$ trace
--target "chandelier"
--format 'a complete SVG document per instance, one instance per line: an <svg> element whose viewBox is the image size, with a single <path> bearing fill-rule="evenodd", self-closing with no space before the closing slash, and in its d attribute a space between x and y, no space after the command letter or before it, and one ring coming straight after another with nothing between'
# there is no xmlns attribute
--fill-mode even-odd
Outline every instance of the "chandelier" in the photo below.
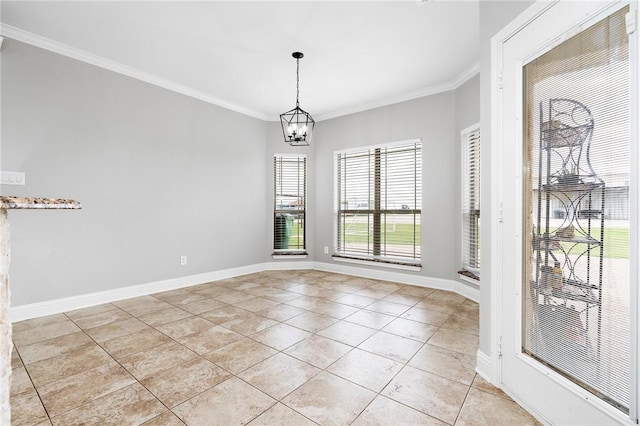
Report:
<svg viewBox="0 0 640 426"><path fill-rule="evenodd" d="M296 104L295 108L280 115L282 129L285 142L293 146L308 146L311 139L315 122L309 113L300 108L299 103L299 60L305 56L300 52L295 52L291 54L296 60L296 65L297 69L296 74L297 78L296 93Z"/></svg>

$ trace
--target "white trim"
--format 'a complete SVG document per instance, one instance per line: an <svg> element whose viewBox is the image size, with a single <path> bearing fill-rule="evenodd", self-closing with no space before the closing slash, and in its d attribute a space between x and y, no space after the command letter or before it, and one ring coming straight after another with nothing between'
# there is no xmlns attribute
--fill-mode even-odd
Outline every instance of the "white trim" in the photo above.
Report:
<svg viewBox="0 0 640 426"><path fill-rule="evenodd" d="M288 259L306 259L308 258L308 254L273 254L271 258L275 260Z"/></svg>
<svg viewBox="0 0 640 426"><path fill-rule="evenodd" d="M500 385L492 382L491 378L494 377L494 373L492 372L493 364L490 356L486 354L480 350L478 350L476 355L477 363L475 371L485 380L490 383L496 386Z"/></svg>
<svg viewBox="0 0 640 426"><path fill-rule="evenodd" d="M454 284L453 291L479 304L480 297L480 293L479 288L477 284L471 285L453 280Z"/></svg>
<svg viewBox="0 0 640 426"><path fill-rule="evenodd" d="M451 91L456 89L479 73L480 65L478 61L464 71L453 80L440 84L431 86L414 91L391 97L330 112L316 116L316 121L318 122L373 109L409 101L436 94Z"/></svg>
<svg viewBox="0 0 640 426"><path fill-rule="evenodd" d="M291 262L270 262L264 264L265 268L264 270L309 270L314 269L314 262L310 261L300 262L295 261Z"/></svg>
<svg viewBox="0 0 640 426"><path fill-rule="evenodd" d="M178 93L230 110L256 118L267 122L270 117L260 112L231 103L199 90L175 82L153 74L85 51L3 23L0 29L0 34L6 37L68 57L99 67Z"/></svg>
<svg viewBox="0 0 640 426"><path fill-rule="evenodd" d="M175 278L103 291L30 304L12 307L10 309L10 321L13 322L55 314L115 301L152 294L159 292L182 288L205 283L263 271L267 268L265 264L255 264L245 266L195 275Z"/></svg>
<svg viewBox="0 0 640 426"><path fill-rule="evenodd" d="M420 271L422 267L419 265L411 265L391 263L384 262L382 261L378 262L371 260L361 259L355 258L343 257L339 256L332 256L333 261L347 263L359 264L363 265L374 266L384 268L404 270L411 271Z"/></svg>
<svg viewBox="0 0 640 426"><path fill-rule="evenodd" d="M467 283L479 288L480 284L480 282L481 281L474 279L462 274L458 274L459 279L466 282ZM472 272L474 271L469 271Z"/></svg>

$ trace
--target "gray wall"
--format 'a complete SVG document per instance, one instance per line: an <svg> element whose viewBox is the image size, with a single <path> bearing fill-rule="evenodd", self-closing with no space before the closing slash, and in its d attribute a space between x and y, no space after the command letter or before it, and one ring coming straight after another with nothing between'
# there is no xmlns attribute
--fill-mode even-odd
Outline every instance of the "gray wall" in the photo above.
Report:
<svg viewBox="0 0 640 426"><path fill-rule="evenodd" d="M13 304L20 305L264 262L264 242L267 238L267 198L262 183L266 175L266 122L214 106L108 71L11 40L5 39L2 52L2 170L26 171L26 187L2 185L2 194L71 198L81 201L84 207L81 211L10 211L12 234L12 257L11 272ZM180 266L179 255L188 255L188 266Z"/></svg>
<svg viewBox="0 0 640 426"><path fill-rule="evenodd" d="M456 243L460 228L453 213L459 206L458 176L459 172L459 158L455 155L460 133L456 131L456 91L451 91L324 121L319 124L314 148L315 162L315 223L314 260L332 263L331 256L323 254L323 247L328 246L332 251L333 243L333 152L338 150L421 137L423 142L422 270L420 274L430 277L455 279L459 264L459 257L456 252Z"/></svg>
<svg viewBox="0 0 640 426"><path fill-rule="evenodd" d="M482 173L481 188L481 226L483 235L488 236L491 231L492 218L490 209L492 196L491 187L492 183L489 177L491 148L491 38L516 17L531 5L533 1L494 1L482 0L480 4L480 74L481 141ZM491 307L491 294L492 276L490 268L491 256L491 241L484 237L481 241L481 262L480 317L480 350L487 355L491 355L490 312L498 307Z"/></svg>

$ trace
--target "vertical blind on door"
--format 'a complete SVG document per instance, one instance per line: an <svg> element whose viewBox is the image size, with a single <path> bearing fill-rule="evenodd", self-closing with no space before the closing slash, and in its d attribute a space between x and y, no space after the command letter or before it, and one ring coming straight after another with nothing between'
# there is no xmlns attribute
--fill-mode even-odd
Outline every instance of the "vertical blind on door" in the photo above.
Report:
<svg viewBox="0 0 640 426"><path fill-rule="evenodd" d="M478 127L462 134L462 172L461 176L462 182L462 254L463 270L473 273L478 278L480 274L480 131Z"/></svg>
<svg viewBox="0 0 640 426"><path fill-rule="evenodd" d="M274 253L281 254L291 253L296 254L305 252L306 248L305 241L306 207L306 155L285 155L274 155Z"/></svg>
<svg viewBox="0 0 640 426"><path fill-rule="evenodd" d="M335 255L373 261L414 265L419 265L421 257L420 237L421 229L422 179L422 144L420 139L396 143L380 145L338 152L335 155Z"/></svg>

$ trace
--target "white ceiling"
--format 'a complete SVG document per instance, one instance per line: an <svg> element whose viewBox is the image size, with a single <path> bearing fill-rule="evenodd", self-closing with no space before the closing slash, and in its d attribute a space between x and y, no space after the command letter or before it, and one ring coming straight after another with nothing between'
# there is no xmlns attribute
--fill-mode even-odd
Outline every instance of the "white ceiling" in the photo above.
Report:
<svg viewBox="0 0 640 426"><path fill-rule="evenodd" d="M300 63L300 105L319 120L418 97L453 88L475 73L479 57L479 2L435 0L421 4L415 0L397 1L382 2L316 2L272 1L198 2L171 1L115 2L111 1L65 2L2 1L2 35L35 44L235 110L266 120L278 120L279 114L295 106L295 60L290 56L294 50L306 54Z"/></svg>

